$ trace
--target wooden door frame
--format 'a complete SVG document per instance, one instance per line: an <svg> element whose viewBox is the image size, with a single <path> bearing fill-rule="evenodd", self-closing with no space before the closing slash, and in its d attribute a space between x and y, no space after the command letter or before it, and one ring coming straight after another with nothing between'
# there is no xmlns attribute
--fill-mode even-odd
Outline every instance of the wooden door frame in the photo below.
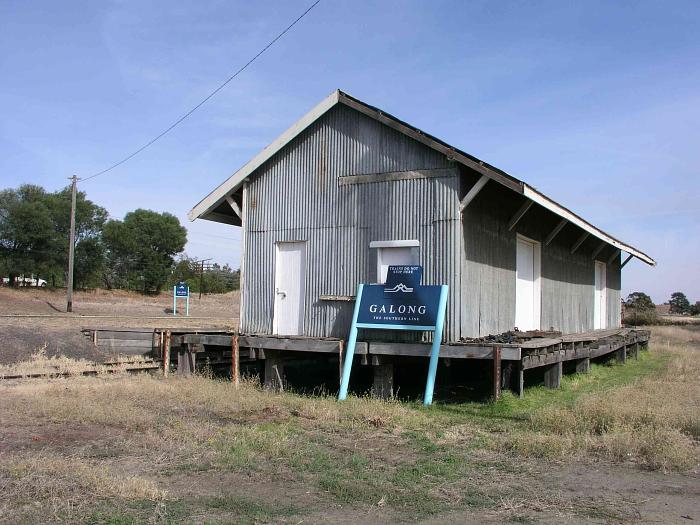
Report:
<svg viewBox="0 0 700 525"><path fill-rule="evenodd" d="M533 317L535 329L541 329L542 297L542 283L541 260L542 243L518 233L516 236L516 263L515 274L516 284L515 291L516 295L515 300L516 310L517 308L517 245L518 241L522 241L532 245L533 247L533 301L534 315ZM517 319L517 310L516 317Z"/></svg>
<svg viewBox="0 0 700 525"><path fill-rule="evenodd" d="M308 257L308 240L282 240L274 242L275 254L273 268L273 308L272 333L276 335L296 335L294 334L279 334L278 326L277 303L277 277L279 245L284 244L303 244L303 257L304 263L303 274L301 278L302 287L300 291L300 300L301 330L299 335L303 335L304 329L304 323L306 296L306 269Z"/></svg>

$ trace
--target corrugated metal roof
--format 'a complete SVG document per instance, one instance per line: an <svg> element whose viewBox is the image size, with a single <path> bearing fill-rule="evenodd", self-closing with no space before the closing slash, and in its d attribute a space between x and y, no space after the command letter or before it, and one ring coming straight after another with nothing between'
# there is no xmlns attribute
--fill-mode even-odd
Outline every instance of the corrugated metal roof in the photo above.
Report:
<svg viewBox="0 0 700 525"><path fill-rule="evenodd" d="M583 230L652 266L656 265L655 261L645 253L613 237L522 181L503 171L422 131L379 109L363 102L337 89L323 100L252 159L197 204L188 214L190 221L200 218L222 222L220 214L214 211L257 169L330 109L338 104L344 104L420 142L498 183L520 194L574 224Z"/></svg>

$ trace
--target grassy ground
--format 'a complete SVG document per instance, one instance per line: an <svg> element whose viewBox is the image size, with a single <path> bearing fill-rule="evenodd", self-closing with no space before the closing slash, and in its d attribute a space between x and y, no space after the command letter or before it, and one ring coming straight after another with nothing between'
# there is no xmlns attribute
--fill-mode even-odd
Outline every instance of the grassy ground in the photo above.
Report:
<svg viewBox="0 0 700 525"><path fill-rule="evenodd" d="M439 404L427 409L416 404L353 398L341 404L332 399L265 392L249 381L236 390L231 383L203 377L163 380L147 376L24 382L0 386L0 426L3 430L0 445L0 522L12 523L57 522L107 524L160 523L336 523L421 521L426 523L463 522L619 522L668 518L670 523L686 515L699 520L697 471L700 433L699 332L679 327L656 328L652 349L624 365L593 366L589 374L566 377L559 391L530 388L522 400L506 394L498 403Z"/></svg>

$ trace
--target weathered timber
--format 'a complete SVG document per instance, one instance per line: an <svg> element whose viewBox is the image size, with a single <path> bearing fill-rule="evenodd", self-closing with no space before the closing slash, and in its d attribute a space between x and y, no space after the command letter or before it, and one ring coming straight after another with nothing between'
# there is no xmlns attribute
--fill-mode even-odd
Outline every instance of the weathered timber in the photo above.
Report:
<svg viewBox="0 0 700 525"><path fill-rule="evenodd" d="M240 361L239 342L239 338L237 334L234 334L231 339L231 374L232 380L236 388L238 388L240 381Z"/></svg>
<svg viewBox="0 0 700 525"><path fill-rule="evenodd" d="M360 175L348 175L342 176L337 179L338 186L373 183L420 179L442 177L451 177L457 175L458 171L454 168L437 168L435 169L411 170L375 173Z"/></svg>
<svg viewBox="0 0 700 525"><path fill-rule="evenodd" d="M190 348L186 348L180 347L177 354L177 359L178 365L177 374L183 376L189 376L195 372L196 362L196 352L193 352Z"/></svg>
<svg viewBox="0 0 700 525"><path fill-rule="evenodd" d="M120 339L111 339L99 338L97 346L99 348L121 348L125 347L132 348L140 348L151 349L153 346L152 335L149 335L149 339L128 339L124 338Z"/></svg>
<svg viewBox="0 0 700 525"><path fill-rule="evenodd" d="M171 333L168 329L163 336L163 350L162 354L163 364L163 377L166 379L169 373L170 365L171 339Z"/></svg>
<svg viewBox="0 0 700 525"><path fill-rule="evenodd" d="M544 383L547 388L559 388L561 383L562 373L563 368L562 366L562 362L558 362L548 366L545 370L544 375Z"/></svg>
<svg viewBox="0 0 700 525"><path fill-rule="evenodd" d="M586 358L578 360L577 360L575 364L576 366L575 371L576 369L576 373L588 373L590 369L590 358Z"/></svg>
<svg viewBox="0 0 700 525"><path fill-rule="evenodd" d="M276 352L269 351L266 354L264 369L264 377L263 379L265 388L266 388L278 391L282 391L284 387L284 362Z"/></svg>
<svg viewBox="0 0 700 525"><path fill-rule="evenodd" d="M411 356L428 357L430 354L431 345L420 343L379 343L369 342L369 354ZM440 358L447 358L478 359L492 359L493 355L493 347L489 346L459 345L443 345L440 346ZM501 360L520 360L520 349L517 347L507 347L503 346L501 350Z"/></svg>
<svg viewBox="0 0 700 525"><path fill-rule="evenodd" d="M372 395L382 399L389 399L393 397L394 391L393 387L394 381L394 364L390 362L387 363L379 364L372 367L373 373L373 378Z"/></svg>
<svg viewBox="0 0 700 525"><path fill-rule="evenodd" d="M494 401L499 400L501 393L501 348L498 346L494 346L492 351L493 367L493 397Z"/></svg>

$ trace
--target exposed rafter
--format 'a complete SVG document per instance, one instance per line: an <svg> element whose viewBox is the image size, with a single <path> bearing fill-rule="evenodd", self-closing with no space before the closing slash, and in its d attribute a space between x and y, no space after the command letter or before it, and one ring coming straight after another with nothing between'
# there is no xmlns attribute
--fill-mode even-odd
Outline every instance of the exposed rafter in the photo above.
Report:
<svg viewBox="0 0 700 525"><path fill-rule="evenodd" d="M460 211L463 211L478 194L483 188L490 179L487 175L482 175L478 181L472 187L461 201L460 204Z"/></svg>
<svg viewBox="0 0 700 525"><path fill-rule="evenodd" d="M509 231L512 231L518 223L523 217L527 212L533 204L533 201L527 200L513 216L510 220L508 226Z"/></svg>
<svg viewBox="0 0 700 525"><path fill-rule="evenodd" d="M633 254L629 254L627 258L623 261L620 268L622 269L630 260L634 257Z"/></svg>
<svg viewBox="0 0 700 525"><path fill-rule="evenodd" d="M565 226L570 222L566 219L562 219L555 227L546 238L545 242L545 246L548 246Z"/></svg>
<svg viewBox="0 0 700 525"><path fill-rule="evenodd" d="M601 253L606 246L608 244L604 241L602 241L594 251L591 257L594 261L595 260L597 256Z"/></svg>
<svg viewBox="0 0 700 525"><path fill-rule="evenodd" d="M583 233L575 243L572 247L570 253L573 254L579 249L579 247L583 244L590 234L588 232L584 231Z"/></svg>
<svg viewBox="0 0 700 525"><path fill-rule="evenodd" d="M609 258L607 262L607 264L612 264L615 259L620 255L621 251L620 249L615 249L615 250L611 256Z"/></svg>
<svg viewBox="0 0 700 525"><path fill-rule="evenodd" d="M226 195L226 200L234 212L239 218L240 219L242 219L242 213L239 206L238 205L231 195Z"/></svg>

